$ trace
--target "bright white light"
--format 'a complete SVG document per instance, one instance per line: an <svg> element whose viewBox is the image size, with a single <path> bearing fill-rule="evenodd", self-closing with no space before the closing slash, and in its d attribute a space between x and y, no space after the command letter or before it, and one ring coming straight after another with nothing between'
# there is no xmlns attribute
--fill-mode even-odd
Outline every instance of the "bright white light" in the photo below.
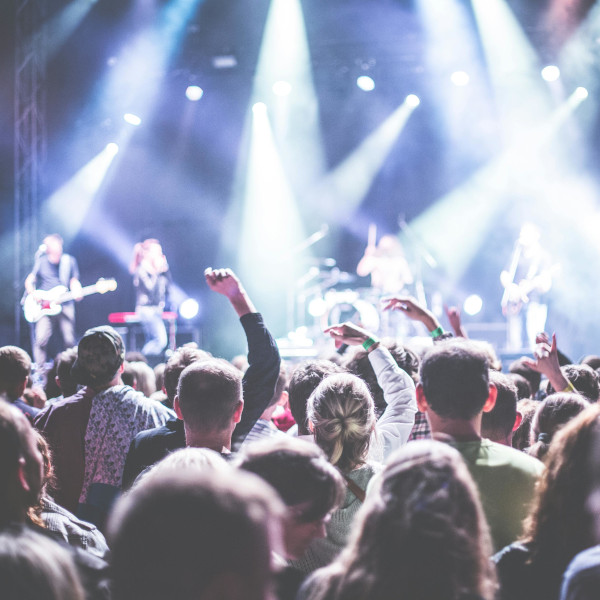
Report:
<svg viewBox="0 0 600 600"><path fill-rule="evenodd" d="M358 77L356 83L358 87L364 91L372 91L375 87L375 83L373 79L368 76L364 75Z"/></svg>
<svg viewBox="0 0 600 600"><path fill-rule="evenodd" d="M179 312L181 316L185 319L193 319L198 313L199 309L199 305L197 301L191 298L184 300L179 307Z"/></svg>
<svg viewBox="0 0 600 600"><path fill-rule="evenodd" d="M286 96L290 94L292 90L292 85L288 82L282 80L275 83L272 88L274 93L278 96Z"/></svg>
<svg viewBox="0 0 600 600"><path fill-rule="evenodd" d="M252 110L255 115L265 115L267 112L267 107L265 103L262 102L258 102L253 105Z"/></svg>
<svg viewBox="0 0 600 600"><path fill-rule="evenodd" d="M574 94L576 98L583 100L587 98L589 94L587 89L584 87L579 87L575 90Z"/></svg>
<svg viewBox="0 0 600 600"><path fill-rule="evenodd" d="M460 87L468 85L470 81L470 76L464 71L457 71L451 74L451 79L452 83L456 86Z"/></svg>
<svg viewBox="0 0 600 600"><path fill-rule="evenodd" d="M483 304L482 298L475 294L473 294L466 298L463 305L463 309L466 314L473 316L477 314L481 311Z"/></svg>
<svg viewBox="0 0 600 600"><path fill-rule="evenodd" d="M420 104L420 100L419 97L413 94L409 94L405 99L405 102L407 106L412 107L416 107Z"/></svg>
<svg viewBox="0 0 600 600"><path fill-rule="evenodd" d="M312 300L311 301L308 306L308 311L311 316L316 317L320 317L326 313L328 306L327 302L322 298L319 297Z"/></svg>
<svg viewBox="0 0 600 600"><path fill-rule="evenodd" d="M123 117L124 120L128 123L134 126L138 126L140 125L142 121L140 117L134 114L130 113L126 113Z"/></svg>
<svg viewBox="0 0 600 600"><path fill-rule="evenodd" d="M119 149L119 147L117 143L112 142L108 144L107 145L105 150L109 156L114 156L118 153Z"/></svg>
<svg viewBox="0 0 600 600"><path fill-rule="evenodd" d="M195 85L191 85L186 88L186 97L191 101L197 101L201 99L203 95L203 89Z"/></svg>
<svg viewBox="0 0 600 600"><path fill-rule="evenodd" d="M543 79L548 82L553 82L558 80L560 76L560 69L556 66L552 65L548 65L542 69L541 74Z"/></svg>

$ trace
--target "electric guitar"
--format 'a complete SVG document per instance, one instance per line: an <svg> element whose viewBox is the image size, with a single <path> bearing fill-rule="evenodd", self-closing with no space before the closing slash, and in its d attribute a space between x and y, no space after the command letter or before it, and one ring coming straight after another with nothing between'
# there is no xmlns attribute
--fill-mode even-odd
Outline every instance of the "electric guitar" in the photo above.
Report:
<svg viewBox="0 0 600 600"><path fill-rule="evenodd" d="M62 311L62 304L72 300L76 297L67 287L60 285L46 291L38 291L40 298L36 299L33 293L27 295L23 303L23 308L25 319L30 323L34 323L40 320L44 316L50 316L58 314ZM81 291L81 296L86 296L97 293L103 294L107 292L116 290L117 284L116 279L106 279L100 278L96 284L83 287Z"/></svg>

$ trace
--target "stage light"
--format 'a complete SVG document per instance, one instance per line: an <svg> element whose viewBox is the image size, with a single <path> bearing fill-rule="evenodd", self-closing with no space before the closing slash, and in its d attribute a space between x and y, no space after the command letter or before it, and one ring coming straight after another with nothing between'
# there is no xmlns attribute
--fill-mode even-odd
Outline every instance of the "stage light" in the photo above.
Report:
<svg viewBox="0 0 600 600"><path fill-rule="evenodd" d="M375 82L371 77L364 75L357 77L356 83L359 88L364 91L372 91L375 87Z"/></svg>
<svg viewBox="0 0 600 600"><path fill-rule="evenodd" d="M199 305L197 301L192 298L188 298L183 301L179 307L179 314L185 319L190 320L197 316L199 309Z"/></svg>
<svg viewBox="0 0 600 600"><path fill-rule="evenodd" d="M455 71L451 76L451 80L454 85L460 87L468 85L470 81L470 76L464 71Z"/></svg>
<svg viewBox="0 0 600 600"><path fill-rule="evenodd" d="M321 317L326 313L328 306L327 302L321 297L317 297L310 302L308 306L308 311L311 316L316 317Z"/></svg>
<svg viewBox="0 0 600 600"><path fill-rule="evenodd" d="M579 87L575 90L574 94L577 99L583 100L587 98L589 94L587 89L584 87Z"/></svg>
<svg viewBox="0 0 600 600"><path fill-rule="evenodd" d="M267 107L265 103L262 102L258 102L253 105L252 110L255 116L256 115L266 115L267 113Z"/></svg>
<svg viewBox="0 0 600 600"><path fill-rule="evenodd" d="M405 102L408 107L416 108L420 104L420 100L419 97L413 94L409 94L405 99Z"/></svg>
<svg viewBox="0 0 600 600"><path fill-rule="evenodd" d="M186 97L191 101L199 101L202 97L204 93L203 89L196 85L191 85L186 88Z"/></svg>
<svg viewBox="0 0 600 600"><path fill-rule="evenodd" d="M105 149L108 155L111 156L115 156L119 151L119 147L117 143L112 142L108 144L107 145Z"/></svg>
<svg viewBox="0 0 600 600"><path fill-rule="evenodd" d="M560 76L560 70L557 66L553 65L548 65L542 69L541 74L543 79L548 82L553 82L558 80Z"/></svg>
<svg viewBox="0 0 600 600"><path fill-rule="evenodd" d="M282 80L275 82L272 88L275 95L280 96L286 96L290 94L292 90L292 86L289 82Z"/></svg>
<svg viewBox="0 0 600 600"><path fill-rule="evenodd" d="M126 113L123 117L124 121L134 126L138 126L140 125L142 121L140 117L134 114L130 113Z"/></svg>
<svg viewBox="0 0 600 600"><path fill-rule="evenodd" d="M465 313L471 316L477 315L481 311L483 304L482 298L474 293L466 298L463 305L463 309Z"/></svg>

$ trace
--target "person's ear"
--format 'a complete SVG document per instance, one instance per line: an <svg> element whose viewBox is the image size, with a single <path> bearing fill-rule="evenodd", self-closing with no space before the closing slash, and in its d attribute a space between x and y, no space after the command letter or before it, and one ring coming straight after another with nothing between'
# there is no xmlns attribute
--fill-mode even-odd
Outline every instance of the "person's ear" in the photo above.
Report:
<svg viewBox="0 0 600 600"><path fill-rule="evenodd" d="M421 383L418 383L416 387L416 395L417 405L420 412L425 413L428 411L428 404L424 392L423 388Z"/></svg>
<svg viewBox="0 0 600 600"><path fill-rule="evenodd" d="M28 376L26 376L23 381L19 384L17 386L15 390L16 396L16 397L21 398L27 386L28 378Z"/></svg>
<svg viewBox="0 0 600 600"><path fill-rule="evenodd" d="M234 413L233 418L233 419L236 424L240 422L244 406L244 405L243 401L240 401L237 406Z"/></svg>
<svg viewBox="0 0 600 600"><path fill-rule="evenodd" d="M18 478L21 488L26 492L30 492L31 489L30 484L27 478L26 471L26 461L22 456L19 460L18 473Z"/></svg>
<svg viewBox="0 0 600 600"><path fill-rule="evenodd" d="M179 397L177 394L174 399L173 406L173 408L179 420L183 420L182 412L181 411L179 401Z"/></svg>
<svg viewBox="0 0 600 600"><path fill-rule="evenodd" d="M492 411L496 403L497 395L498 391L496 385L490 382L489 387L489 393L487 398L483 407L483 413L487 413Z"/></svg>
<svg viewBox="0 0 600 600"><path fill-rule="evenodd" d="M517 430L521 424L523 419L523 416L521 412L517 411L516 414L515 421L512 430L513 432Z"/></svg>

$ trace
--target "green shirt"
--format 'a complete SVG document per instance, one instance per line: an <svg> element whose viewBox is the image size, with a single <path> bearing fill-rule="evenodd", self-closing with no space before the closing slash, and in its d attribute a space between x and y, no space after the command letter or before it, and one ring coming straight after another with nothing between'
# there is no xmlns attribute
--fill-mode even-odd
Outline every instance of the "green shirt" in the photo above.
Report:
<svg viewBox="0 0 600 600"><path fill-rule="evenodd" d="M478 487L484 511L490 527L493 544L496 551L518 539L522 533L524 519L528 514L534 495L536 484L544 469L543 463L523 452L485 439L478 441L451 443L462 455Z"/></svg>

